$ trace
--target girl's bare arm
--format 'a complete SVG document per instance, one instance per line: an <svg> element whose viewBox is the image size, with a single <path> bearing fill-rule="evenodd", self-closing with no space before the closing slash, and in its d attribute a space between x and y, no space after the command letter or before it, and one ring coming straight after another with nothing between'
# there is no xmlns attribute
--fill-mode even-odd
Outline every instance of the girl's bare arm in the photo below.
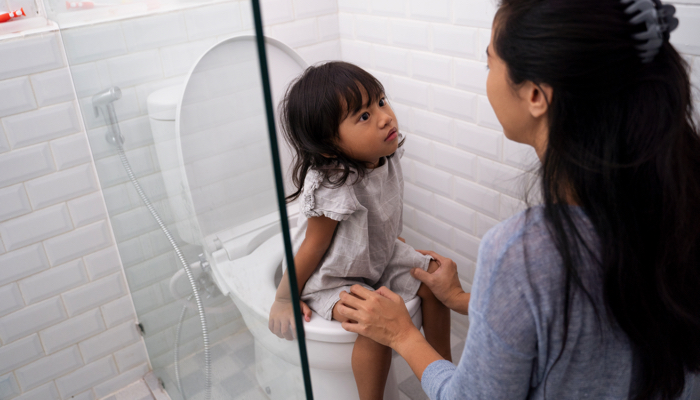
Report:
<svg viewBox="0 0 700 400"><path fill-rule="evenodd" d="M335 230L339 222L323 216L318 217L313 217L308 219L308 225L305 237L294 259L295 269L299 292L300 294L307 280L315 270L330 245ZM287 274L286 270L276 294L276 300L285 300L289 301L291 298Z"/></svg>

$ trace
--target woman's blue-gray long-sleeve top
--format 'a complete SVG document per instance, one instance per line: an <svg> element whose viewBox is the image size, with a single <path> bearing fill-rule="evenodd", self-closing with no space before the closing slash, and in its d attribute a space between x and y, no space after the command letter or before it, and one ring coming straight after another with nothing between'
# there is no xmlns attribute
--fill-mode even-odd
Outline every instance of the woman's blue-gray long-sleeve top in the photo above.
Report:
<svg viewBox="0 0 700 400"><path fill-rule="evenodd" d="M593 299L598 313L583 292L577 291L571 304L568 337L560 357L564 330L564 266L546 226L542 207L533 207L497 225L486 234L481 243L469 309L470 326L463 354L457 367L445 360L433 362L425 370L421 378L424 390L432 400L473 399L545 399L545 388L547 399L628 399L632 368L632 354L629 341L623 331L609 322L603 301L602 275L590 256L583 250L584 261L579 270L583 283ZM599 250L593 227L579 207L571 207L579 230L595 254ZM689 376L682 400L700 400L700 383L697 376Z"/></svg>

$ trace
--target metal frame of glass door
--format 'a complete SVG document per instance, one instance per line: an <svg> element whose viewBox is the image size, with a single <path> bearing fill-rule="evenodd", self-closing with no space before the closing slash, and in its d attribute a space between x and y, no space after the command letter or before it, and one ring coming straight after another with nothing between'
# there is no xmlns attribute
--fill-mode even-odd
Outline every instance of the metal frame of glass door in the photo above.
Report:
<svg viewBox="0 0 700 400"><path fill-rule="evenodd" d="M277 138L271 89L268 68L262 21L259 0L251 0L261 74L265 104L272 159L282 231L288 268L287 268L290 286L295 323L306 396L307 400L313 400L313 395L303 325L298 286L295 269L284 190L278 143Z"/></svg>

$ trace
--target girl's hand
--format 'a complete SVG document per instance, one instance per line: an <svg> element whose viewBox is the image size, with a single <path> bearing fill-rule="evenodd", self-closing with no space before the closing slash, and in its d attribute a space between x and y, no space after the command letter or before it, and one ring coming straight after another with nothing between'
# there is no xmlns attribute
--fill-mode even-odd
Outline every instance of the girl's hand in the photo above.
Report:
<svg viewBox="0 0 700 400"><path fill-rule="evenodd" d="M294 340L295 336L295 327L293 307L291 301L276 299L271 308L269 320L269 329L276 335L287 340ZM311 310L306 303L300 301L301 310L305 321L309 323L311 316Z"/></svg>
<svg viewBox="0 0 700 400"><path fill-rule="evenodd" d="M413 323L403 300L400 296L391 291L387 287L382 287L373 292L359 285L352 285L351 294L346 292L340 292L340 304L337 309L338 313L350 320L342 323L344 329L370 338L379 343L396 349L406 342L409 337L417 332L420 337L420 333Z"/></svg>
<svg viewBox="0 0 700 400"><path fill-rule="evenodd" d="M419 268L415 268L411 271L411 275L428 286L436 297L449 308L461 314L467 314L470 297L470 293L465 293L459 280L456 263L452 260L442 256L432 251L416 250L422 254L431 256L439 265L438 269L431 273L425 271Z"/></svg>

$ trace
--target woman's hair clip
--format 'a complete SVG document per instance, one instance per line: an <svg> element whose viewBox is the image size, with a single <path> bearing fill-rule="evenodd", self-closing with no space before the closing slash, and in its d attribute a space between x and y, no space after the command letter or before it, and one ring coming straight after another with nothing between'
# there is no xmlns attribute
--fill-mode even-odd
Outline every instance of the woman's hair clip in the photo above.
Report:
<svg viewBox="0 0 700 400"><path fill-rule="evenodd" d="M639 33L633 35L634 39L647 42L636 47L639 51L639 55L643 63L647 63L651 62L658 52L664 41L669 37L664 34L670 35L670 32L676 29L679 23L678 19L674 17L676 10L673 5L663 5L660 0L621 0L623 4L627 4L631 3L625 10L626 14L639 13L630 19L630 23L635 25L643 22L646 23L646 31Z"/></svg>

